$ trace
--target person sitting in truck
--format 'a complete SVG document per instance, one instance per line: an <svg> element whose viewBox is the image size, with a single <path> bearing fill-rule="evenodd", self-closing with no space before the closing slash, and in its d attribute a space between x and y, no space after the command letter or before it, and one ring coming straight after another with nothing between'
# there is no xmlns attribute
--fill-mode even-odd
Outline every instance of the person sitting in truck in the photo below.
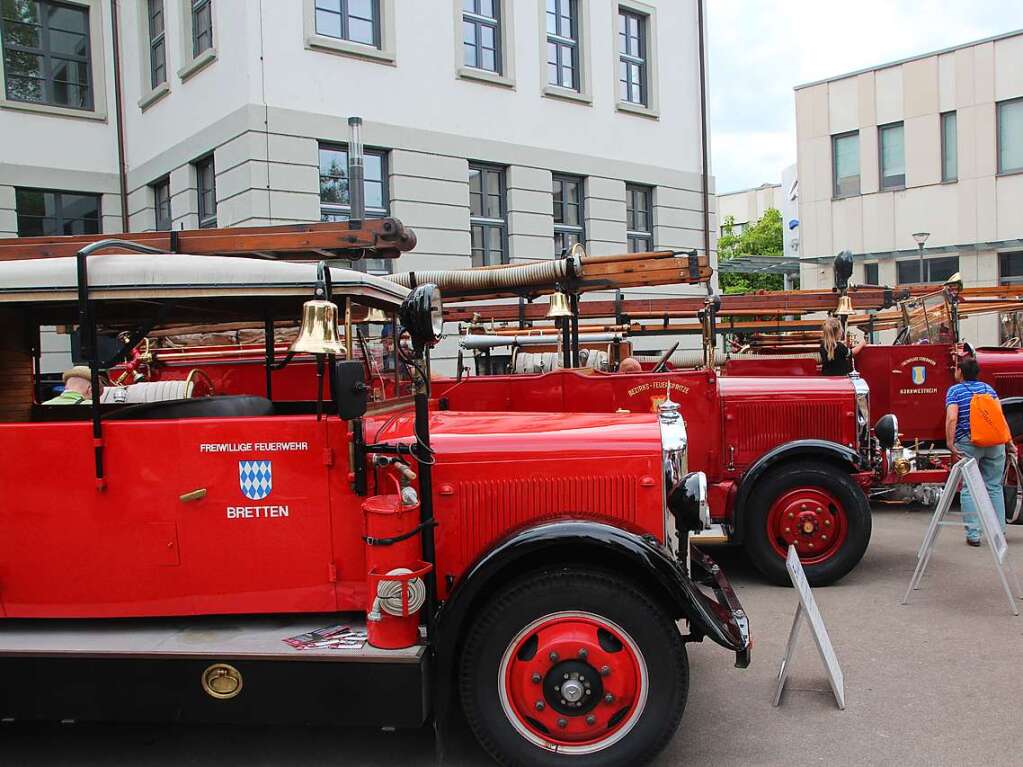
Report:
<svg viewBox="0 0 1023 767"><path fill-rule="evenodd" d="M619 365L618 370L619 373L627 373L631 374L643 372L641 363L634 357L629 356L623 359Z"/></svg>
<svg viewBox="0 0 1023 767"><path fill-rule="evenodd" d="M822 339L820 347L821 374L825 376L832 376L847 375L852 372L852 358L860 352L866 345L865 338L855 345L850 346L848 339L843 340L843 330L840 320L835 317L828 317L822 325Z"/></svg>
<svg viewBox="0 0 1023 767"><path fill-rule="evenodd" d="M972 443L970 419L971 401L974 395L987 394L997 400L999 396L991 386L978 380L980 366L975 358L968 356L960 359L955 371L955 384L949 388L946 397L946 442L950 449L953 462L960 460L965 455L976 459L995 513L1004 529L1005 525L1004 497L1001 483L1007 454L1016 452L1017 448L1011 438L1003 445L981 447ZM967 544L971 546L980 546L981 536L975 503L965 482L960 497Z"/></svg>
<svg viewBox="0 0 1023 767"><path fill-rule="evenodd" d="M91 370L85 366L75 366L63 372L64 390L58 395L42 403L44 405L68 405L91 404L92 393L91 378Z"/></svg>

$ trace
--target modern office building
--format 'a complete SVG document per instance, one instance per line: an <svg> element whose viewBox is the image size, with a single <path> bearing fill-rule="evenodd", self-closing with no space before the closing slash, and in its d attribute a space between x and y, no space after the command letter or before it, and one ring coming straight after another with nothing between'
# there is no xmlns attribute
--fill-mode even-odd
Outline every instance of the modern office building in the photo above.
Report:
<svg viewBox="0 0 1023 767"><path fill-rule="evenodd" d="M967 286L1021 281L1023 274L1023 31L1019 31L796 87L801 271L802 287L832 287L831 259L839 250L850 249L855 257L854 281L894 285L921 281L920 251L916 240L923 239L923 279L934 283L960 271ZM997 317L965 320L963 333L973 342L999 342Z"/></svg>
<svg viewBox="0 0 1023 767"><path fill-rule="evenodd" d="M420 245L393 268L450 268L550 258L576 241L595 254L654 248L714 248L713 182L703 183L698 0L290 0L286 3L231 0L112 0L14 0L3 3L0 111L0 236L269 224L344 219L348 214L346 167L347 116L364 118L368 214L396 216L416 230ZM368 268L386 270L391 264L370 263Z"/></svg>
<svg viewBox="0 0 1023 767"><path fill-rule="evenodd" d="M720 194L717 198L719 233L723 235L726 220L730 215L733 220L733 234L740 234L762 217L767 210L773 208L781 211L784 205L784 193L781 184L764 183L758 187Z"/></svg>

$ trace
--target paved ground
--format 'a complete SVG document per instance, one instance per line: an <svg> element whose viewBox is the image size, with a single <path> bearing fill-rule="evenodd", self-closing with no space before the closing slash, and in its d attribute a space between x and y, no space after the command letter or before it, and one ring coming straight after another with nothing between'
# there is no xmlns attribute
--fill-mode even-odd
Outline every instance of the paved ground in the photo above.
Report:
<svg viewBox="0 0 1023 767"><path fill-rule="evenodd" d="M842 584L815 592L845 674L848 708L837 711L810 635L804 631L782 707L772 708L773 681L796 606L793 591L761 584L739 552L716 551L750 615L756 641L750 669L734 670L731 657L712 644L691 647L692 687L681 729L658 765L862 765L866 764L933 765L983 764L987 767L1023 764L1023 741L1018 734L1023 695L1023 619L1010 615L987 549L966 548L959 533L946 528L922 587L907 607L899 604L915 564L915 553L928 519L927 513L880 508L875 515L873 540L864 561ZM13 726L0 727L0 765L272 765L430 765L434 755L430 731L387 733L361 730L54 726ZM455 740L448 762L459 766L488 763L464 730ZM1011 527L1008 537L1020 571L1023 565L1023 527Z"/></svg>

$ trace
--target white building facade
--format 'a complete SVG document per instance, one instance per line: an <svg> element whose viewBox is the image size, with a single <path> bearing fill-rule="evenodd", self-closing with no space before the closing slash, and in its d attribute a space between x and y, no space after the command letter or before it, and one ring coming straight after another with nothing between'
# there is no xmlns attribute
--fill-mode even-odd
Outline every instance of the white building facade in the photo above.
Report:
<svg viewBox="0 0 1023 767"><path fill-rule="evenodd" d="M723 236L726 219L731 216L733 220L733 234L739 234L757 222L767 210L772 208L782 211L784 204L784 194L781 184L765 183L758 187L718 195L717 200L719 223L719 234Z"/></svg>
<svg viewBox="0 0 1023 767"><path fill-rule="evenodd" d="M830 262L836 252L847 249L855 254L854 282L899 285L922 281L916 234L925 233L923 280L935 283L959 271L968 287L1017 282L1023 278L1023 30L796 88L801 266L802 287L830 288L834 282ZM965 320L962 327L967 340L988 344L1000 341L996 316Z"/></svg>
<svg viewBox="0 0 1023 767"><path fill-rule="evenodd" d="M368 214L395 216L416 230L420 245L394 268L450 268L548 258L577 240L594 254L660 248L705 250L698 0L288 0L141 0L117 3L124 148L119 151L111 0L14 0L2 3L3 93L0 102L0 236L294 223L344 218L347 214L346 160L347 116L364 118ZM119 166L122 151L125 169L124 224Z"/></svg>

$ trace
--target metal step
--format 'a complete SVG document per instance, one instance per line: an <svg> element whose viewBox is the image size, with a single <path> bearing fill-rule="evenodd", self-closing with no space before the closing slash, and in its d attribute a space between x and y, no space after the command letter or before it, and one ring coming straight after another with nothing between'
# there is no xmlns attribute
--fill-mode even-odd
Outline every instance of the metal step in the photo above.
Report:
<svg viewBox="0 0 1023 767"><path fill-rule="evenodd" d="M707 545L724 544L730 541L729 535L721 523L714 523L706 530L696 533L690 535L690 543L702 546Z"/></svg>
<svg viewBox="0 0 1023 767"><path fill-rule="evenodd" d="M319 614L227 617L223 616L155 619L68 620L0 619L0 657L32 656L37 657L154 658L240 658L258 660L324 661L370 663L419 663L426 649L422 645L396 650L377 649L364 642L359 646L332 649L320 648L297 649L283 640L312 631L338 625L349 627L355 632L365 632L366 622L364 613L327 613Z"/></svg>

